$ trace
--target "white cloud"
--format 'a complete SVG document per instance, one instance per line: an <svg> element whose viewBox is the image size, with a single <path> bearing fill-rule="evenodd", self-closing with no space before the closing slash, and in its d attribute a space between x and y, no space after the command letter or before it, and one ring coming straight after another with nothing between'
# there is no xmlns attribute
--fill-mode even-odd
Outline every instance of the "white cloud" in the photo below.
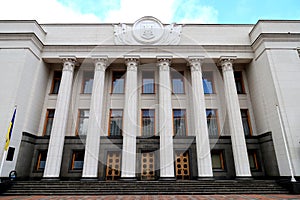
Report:
<svg viewBox="0 0 300 200"><path fill-rule="evenodd" d="M69 8L62 5L55 0L5 0L1 2L0 17L1 20L36 20L40 23L67 23L96 22L100 22L99 18L93 14L81 14Z"/></svg>

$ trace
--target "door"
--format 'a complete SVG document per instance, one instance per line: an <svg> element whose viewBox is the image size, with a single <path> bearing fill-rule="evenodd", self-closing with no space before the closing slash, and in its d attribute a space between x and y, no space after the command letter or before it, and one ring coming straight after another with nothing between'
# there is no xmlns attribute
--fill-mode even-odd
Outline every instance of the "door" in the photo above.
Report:
<svg viewBox="0 0 300 200"><path fill-rule="evenodd" d="M177 179L190 179L189 159L189 157L188 152L176 152L176 175Z"/></svg>
<svg viewBox="0 0 300 200"><path fill-rule="evenodd" d="M144 180L154 180L155 178L155 157L153 152L148 152L146 153L142 153L141 156L141 179Z"/></svg>
<svg viewBox="0 0 300 200"><path fill-rule="evenodd" d="M120 178L120 174L121 158L121 153L119 152L108 152L107 157L106 177L106 180L115 180Z"/></svg>

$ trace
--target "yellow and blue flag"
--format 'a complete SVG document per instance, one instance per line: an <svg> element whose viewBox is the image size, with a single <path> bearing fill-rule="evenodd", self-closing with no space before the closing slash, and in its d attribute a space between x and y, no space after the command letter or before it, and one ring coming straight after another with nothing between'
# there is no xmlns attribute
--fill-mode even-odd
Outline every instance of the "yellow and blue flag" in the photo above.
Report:
<svg viewBox="0 0 300 200"><path fill-rule="evenodd" d="M13 127L15 119L16 111L17 108L15 107L13 115L9 125L8 131L6 137L6 143L4 149L6 152L8 149L9 145L12 134Z"/></svg>

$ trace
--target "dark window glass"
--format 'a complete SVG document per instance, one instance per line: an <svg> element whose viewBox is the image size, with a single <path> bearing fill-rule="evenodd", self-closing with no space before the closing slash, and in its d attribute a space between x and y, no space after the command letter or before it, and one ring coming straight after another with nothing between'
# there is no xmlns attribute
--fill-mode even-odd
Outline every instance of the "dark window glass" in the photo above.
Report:
<svg viewBox="0 0 300 200"><path fill-rule="evenodd" d="M79 110L78 119L77 131L76 135L86 135L87 133L88 128L89 114L89 110L87 109L81 109Z"/></svg>
<svg viewBox="0 0 300 200"><path fill-rule="evenodd" d="M257 154L255 150L252 150L248 151L248 156L250 168L252 170L259 170L259 167L257 159Z"/></svg>
<svg viewBox="0 0 300 200"><path fill-rule="evenodd" d="M143 109L142 112L142 135L145 136L152 136L154 135L155 127L155 113L154 109Z"/></svg>
<svg viewBox="0 0 300 200"><path fill-rule="evenodd" d="M176 136L186 136L186 113L184 109L174 109L173 112L173 118L174 134Z"/></svg>
<svg viewBox="0 0 300 200"><path fill-rule="evenodd" d="M249 113L247 109L241 109L242 122L245 136L250 136L252 135L252 131L251 126Z"/></svg>
<svg viewBox="0 0 300 200"><path fill-rule="evenodd" d="M211 71L203 71L202 77L203 85L204 94L213 94L214 92L213 77L213 72Z"/></svg>
<svg viewBox="0 0 300 200"><path fill-rule="evenodd" d="M74 170L81 170L83 169L84 155L84 151L80 150L81 151L74 151L72 155L72 162L71 169Z"/></svg>
<svg viewBox="0 0 300 200"><path fill-rule="evenodd" d="M14 147L9 147L8 149L7 158L6 156L6 161L13 161L13 160L15 149Z"/></svg>
<svg viewBox="0 0 300 200"><path fill-rule="evenodd" d="M217 137L219 136L218 119L217 114L217 110L213 109L206 109L207 124L208 128L209 136Z"/></svg>
<svg viewBox="0 0 300 200"><path fill-rule="evenodd" d="M44 134L42 135L50 135L51 133L53 123L55 111L54 109L48 109L46 115L45 123L44 128Z"/></svg>
<svg viewBox="0 0 300 200"><path fill-rule="evenodd" d="M236 85L237 93L240 94L245 94L245 91L243 81L242 72L240 71L235 71L234 74L235 81Z"/></svg>
<svg viewBox="0 0 300 200"><path fill-rule="evenodd" d="M222 170L226 169L224 167L224 159L223 152L221 151L212 151L211 155L212 161L212 168L215 170Z"/></svg>
<svg viewBox="0 0 300 200"><path fill-rule="evenodd" d="M154 94L155 92L154 75L154 71L143 71L142 74L142 80L143 84L142 93L145 94Z"/></svg>
<svg viewBox="0 0 300 200"><path fill-rule="evenodd" d="M122 135L122 131L123 111L118 109L112 109L110 112L110 124L109 135L112 136L120 136Z"/></svg>
<svg viewBox="0 0 300 200"><path fill-rule="evenodd" d="M124 93L124 89L125 77L125 73L123 70L122 72L118 71L114 71L113 73L112 86L112 93L116 94L119 93Z"/></svg>
<svg viewBox="0 0 300 200"><path fill-rule="evenodd" d="M49 93L54 94L58 94L59 89L62 75L62 72L60 71L54 71L54 74L52 83L51 92Z"/></svg>
<svg viewBox="0 0 300 200"><path fill-rule="evenodd" d="M91 71L85 71L83 75L82 91L80 91L84 94L90 94L92 93L93 83L94 77L94 73Z"/></svg>
<svg viewBox="0 0 300 200"><path fill-rule="evenodd" d="M172 89L174 94L184 94L184 72L180 71L182 72L172 71L171 73L172 85Z"/></svg>
<svg viewBox="0 0 300 200"><path fill-rule="evenodd" d="M42 150L38 152L37 164L36 165L36 170L44 170L46 162L47 155L47 151L46 150Z"/></svg>

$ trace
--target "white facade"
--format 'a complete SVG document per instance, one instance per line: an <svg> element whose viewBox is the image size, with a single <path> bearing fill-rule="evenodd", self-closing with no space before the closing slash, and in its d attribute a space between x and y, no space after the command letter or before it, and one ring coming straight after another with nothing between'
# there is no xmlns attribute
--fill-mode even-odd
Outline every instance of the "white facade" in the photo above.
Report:
<svg viewBox="0 0 300 200"><path fill-rule="evenodd" d="M290 176L291 172L287 157L289 153L294 175L300 177L300 125L297 121L300 117L300 83L300 60L299 56L300 40L300 21L259 21L254 25L163 24L157 19L150 17L144 17L131 24L39 24L35 21L0 21L0 96L1 100L0 111L0 148L4 149L5 137L13 112L13 108L17 104L17 113L10 145L16 148L13 161L5 161L1 176L5 176L16 167L19 151L23 131L42 138L44 131L47 109L56 109L50 139L43 178L56 178L60 176L65 136L75 136L78 125L78 109L89 109L90 115L86 139L84 163L82 174L83 178L98 178L98 155L101 148L100 136L109 136L110 109L123 109L122 178L136 178L136 138L142 135L140 123L142 119L141 109L155 109L155 130L160 142L160 178L171 178L175 176L174 172L173 121L172 109L186 109L186 131L188 136L196 136L197 177L213 177L210 151L213 141L209 139L205 113L205 109L217 109L220 136L231 136L235 173L236 177L247 177L251 175L240 109L248 109L251 135L256 136L271 132L280 176ZM112 94L113 71L126 70L124 94ZM155 94L143 95L142 71L154 71ZM183 72L184 92L177 94L172 93L172 78L170 74L172 70ZM92 94L82 94L82 86L84 71L94 71L94 82ZM214 93L204 94L201 75L206 71L212 72ZM62 78L58 94L50 94L55 70L62 70ZM244 94L237 94L234 75L234 71L241 71L244 90ZM288 153L285 149L284 135L286 135ZM281 117L277 114L276 105L280 108Z"/></svg>

